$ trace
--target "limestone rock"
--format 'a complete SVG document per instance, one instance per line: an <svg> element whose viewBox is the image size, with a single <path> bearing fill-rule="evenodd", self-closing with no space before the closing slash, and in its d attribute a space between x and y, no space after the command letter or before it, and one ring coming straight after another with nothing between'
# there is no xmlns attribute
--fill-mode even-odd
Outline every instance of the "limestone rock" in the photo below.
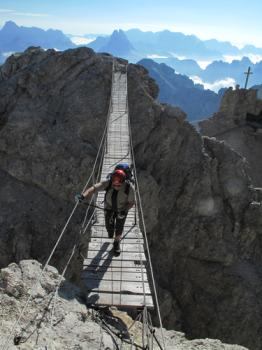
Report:
<svg viewBox="0 0 262 350"><path fill-rule="evenodd" d="M17 349L26 350L30 349L35 350L45 349L62 350L60 349L103 350L115 349L114 341L110 335L94 320L92 310L87 310L81 290L63 279L55 268L49 266L43 271L41 264L34 260L23 260L18 265L13 263L0 271L0 296L1 312L0 317L1 327L0 332L1 344L11 350ZM181 332L167 331L164 328L163 333L167 350L171 350L175 347L179 350L195 348L196 344L203 350L241 350L246 348L223 344L219 341L207 339L203 340L188 341ZM134 321L124 313L111 311L116 325L118 319L130 326ZM141 342L141 332L139 340L139 332L142 328L141 323L136 322L135 327L137 332L135 340ZM130 349L130 344L123 343L123 350ZM156 330L157 339L162 339L160 330ZM115 341L120 345L120 340L116 336ZM18 343L14 346L14 337ZM17 320L23 309L22 316ZM111 328L116 332L117 328ZM57 294L57 286L59 286Z"/></svg>
<svg viewBox="0 0 262 350"><path fill-rule="evenodd" d="M10 57L0 69L0 160L1 195L0 199L1 213L0 240L1 244L0 265L4 266L11 262L36 256L41 262L45 261L65 223L66 218L72 209L75 193L80 192L91 173L105 124L110 96L112 65L112 57L105 55L95 55L91 49L83 48L61 52L31 47L23 53ZM61 245L55 255L53 263L57 264L71 249L79 231L79 225L85 207L79 209L74 217L73 226L69 227Z"/></svg>
<svg viewBox="0 0 262 350"><path fill-rule="evenodd" d="M148 198L149 188L141 186L142 199L147 198L143 203L145 213L153 212L152 207L157 207L157 218L152 216L146 221L155 276L163 291L167 291L170 297L166 298L165 293L159 293L164 313L164 323L167 328L180 327L191 337L205 337L209 335L227 342L242 344L254 349L260 349L262 343L259 327L261 316L260 300L262 288L260 268L261 252L260 244L262 228L262 207L248 175L247 163L243 157L230 148L227 144L208 137L203 138L186 122L169 114L168 108L154 104L156 123L144 140L137 140L135 151L138 168L143 170L138 182L145 183L143 179L145 172L154 178L154 195L158 192L158 198ZM146 121L150 109L144 110L142 106L148 103L149 97L144 96L145 102L141 101L130 109L131 118L136 118L135 128L139 134L144 121L140 122L137 116L143 115ZM133 101L138 91L131 90L129 96ZM152 220L158 223L152 228ZM250 284L249 272L252 276ZM247 321L251 327L246 327Z"/></svg>
<svg viewBox="0 0 262 350"><path fill-rule="evenodd" d="M201 133L208 136L215 137L219 140L224 140L228 145L245 158L249 164L249 168L248 173L255 187L262 187L262 179L261 175L262 169L262 161L261 157L262 147L262 100L257 97L257 90L247 90L243 89L235 90L229 89L224 96L219 111L213 115L210 119L200 122Z"/></svg>

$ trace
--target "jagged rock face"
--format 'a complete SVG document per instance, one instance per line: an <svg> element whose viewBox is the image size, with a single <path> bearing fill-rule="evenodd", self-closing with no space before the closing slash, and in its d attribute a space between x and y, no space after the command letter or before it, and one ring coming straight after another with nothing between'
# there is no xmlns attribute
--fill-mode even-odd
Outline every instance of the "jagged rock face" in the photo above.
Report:
<svg viewBox="0 0 262 350"><path fill-rule="evenodd" d="M213 117L200 123L201 133L204 135L215 137L219 140L224 140L227 144L244 157L246 158L249 164L249 170L248 172L254 186L258 187L262 187L262 160L261 156L262 148L262 100L257 98L257 90L244 90L246 89L232 90L229 89L222 100L222 102L218 113L215 113Z"/></svg>
<svg viewBox="0 0 262 350"><path fill-rule="evenodd" d="M94 320L92 311L87 309L82 292L76 287L63 279L55 268L48 265L44 272L40 263L33 260L23 260L18 265L13 263L6 268L2 269L0 275L1 327L0 331L1 343L5 348L26 350L31 349L38 350L48 348L56 350L65 349L98 350L114 350L116 341L119 347L121 342L117 337L112 338L109 333ZM188 350L197 348L201 350L246 350L240 346L223 344L219 341L209 339L189 341L180 333L163 329L166 350L171 350L175 348L179 350ZM134 322L124 313L117 313L112 310L105 315L100 315L108 325L109 329L116 332L117 330L113 325L122 322L122 331L126 330L127 326ZM130 330L130 335L133 336L133 341L141 346L141 333L142 325L137 321ZM125 350L130 349L131 344L123 343L121 349ZM160 330L156 329L156 336L161 342ZM14 338L19 341L19 345L14 346ZM22 312L22 316L18 322L17 317ZM157 348L156 342L153 348ZM126 335L125 339L130 341Z"/></svg>
<svg viewBox="0 0 262 350"><path fill-rule="evenodd" d="M0 286L1 308L1 343L4 344L9 341L9 345L8 349L42 349L46 348L59 349L73 348L82 349L113 349L113 341L109 335L96 323L91 320L91 311L87 310L80 290L73 285L68 283L60 276L55 268L48 266L41 278L42 270L41 264L33 260L22 260L19 265L11 264L6 268L1 270ZM16 324L17 317L24 307L23 318ZM20 344L17 346L12 345L15 337L20 337ZM57 285L61 285L57 294L55 294ZM28 307L24 308L29 298ZM3 316L7 314L8 318Z"/></svg>
<svg viewBox="0 0 262 350"><path fill-rule="evenodd" d="M44 261L47 257L72 208L72 201L76 192L80 192L91 172L105 124L110 97L111 85L112 57L104 55L96 55L89 49L69 50L63 53L52 50L45 51L38 48L30 48L23 54L10 57L0 71L0 166L1 190L0 238L1 244L0 265L4 266L13 261L32 257ZM57 251L53 263L56 264L73 245L78 230L79 216L76 215Z"/></svg>
<svg viewBox="0 0 262 350"><path fill-rule="evenodd" d="M0 146L1 152L1 167L14 177L26 183L33 183L43 189L51 195L68 200L74 191L81 183L80 181L92 166L104 128L110 97L112 57L94 55L93 50L87 49L69 50L63 53L58 53L52 50L44 51L33 48L19 57L11 57L1 69L0 92L0 109L2 125Z"/></svg>
<svg viewBox="0 0 262 350"><path fill-rule="evenodd" d="M160 296L163 307L164 324L169 327L180 327L193 337L210 335L228 341L244 344L253 349L260 349L262 340L260 331L261 313L260 299L262 290L261 277L261 244L262 210L261 202L256 200L256 193L250 186L245 160L223 143L209 138L201 138L191 126L183 120L183 116L178 117L177 112L171 109L156 107L159 115L157 122L147 138L137 143L135 151L138 167L144 171L140 173L140 185L144 206L154 268L159 284L163 289ZM135 84L131 79L129 92L131 120L135 119L137 115L144 115L144 119L148 119L140 99L139 106L131 102L139 95L139 87L135 88Z"/></svg>
<svg viewBox="0 0 262 350"><path fill-rule="evenodd" d="M203 139L185 120L185 115L181 110L154 102L158 90L154 82L148 76L144 68L134 65L128 65L128 80L129 108L134 146L144 210L164 325L169 328L183 329L191 337L215 337L227 342L243 344L253 349L261 349L262 340L260 328L262 311L259 302L262 290L260 266L261 256L262 209L260 192L252 188L246 172L246 161L224 143L207 137ZM0 131L1 207L0 246L3 265L25 258L34 257L43 262L47 257L72 206L74 193L82 189L92 168L105 123L110 96L112 56L96 55L89 49L70 50L63 53L32 48L18 57L11 57L1 69L0 92ZM79 207L60 249L55 254L55 266L62 268L65 257L64 251L72 247L84 210Z"/></svg>

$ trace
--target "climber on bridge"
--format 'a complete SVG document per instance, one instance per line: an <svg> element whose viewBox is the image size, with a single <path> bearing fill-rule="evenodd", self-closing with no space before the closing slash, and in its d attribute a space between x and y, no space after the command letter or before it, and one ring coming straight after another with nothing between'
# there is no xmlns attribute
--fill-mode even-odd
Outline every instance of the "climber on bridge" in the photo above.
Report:
<svg viewBox="0 0 262 350"><path fill-rule="evenodd" d="M94 193L101 191L105 191L104 209L105 213L105 223L109 238L114 238L113 246L115 253L120 253L120 242L122 235L127 214L130 208L131 209L135 203L135 191L133 185L128 181L127 176L124 170L119 169L115 169L113 173L109 175L109 179L95 184L89 188L82 194L76 195L76 199L81 202L85 199L91 199Z"/></svg>

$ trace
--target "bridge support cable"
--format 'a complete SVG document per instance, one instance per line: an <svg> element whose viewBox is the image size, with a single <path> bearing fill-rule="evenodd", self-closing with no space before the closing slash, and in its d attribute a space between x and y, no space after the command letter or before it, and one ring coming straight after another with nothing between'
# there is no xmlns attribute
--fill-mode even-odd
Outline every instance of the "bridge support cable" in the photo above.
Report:
<svg viewBox="0 0 262 350"><path fill-rule="evenodd" d="M163 345L163 349L165 350L165 341L163 331L163 327L159 304L154 275L152 263L149 246L147 236L146 226L145 223L143 210L141 197L138 180L137 173L135 158L134 153L133 140L132 136L130 119L128 116L128 125L130 132L130 144L131 154L133 166L133 170L135 179L136 186L136 191L138 202L138 207L140 210L141 217L143 230L143 236L146 244L146 248L148 259L151 277L155 299L156 304L159 323L161 331L162 341ZM128 101L128 86L126 87L127 91L127 103L126 107L127 111L129 110ZM129 117L129 112L128 115Z"/></svg>

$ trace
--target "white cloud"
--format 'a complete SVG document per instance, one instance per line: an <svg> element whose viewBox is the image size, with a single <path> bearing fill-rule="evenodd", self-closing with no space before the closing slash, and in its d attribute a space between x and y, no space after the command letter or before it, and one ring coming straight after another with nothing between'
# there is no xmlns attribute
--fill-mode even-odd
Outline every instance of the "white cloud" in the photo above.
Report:
<svg viewBox="0 0 262 350"><path fill-rule="evenodd" d="M8 9L0 9L0 13L7 13L14 12L14 10Z"/></svg>
<svg viewBox="0 0 262 350"><path fill-rule="evenodd" d="M183 60L187 58L186 56L180 56L173 52L170 52L170 54L171 56L176 58L180 60Z"/></svg>
<svg viewBox="0 0 262 350"><path fill-rule="evenodd" d="M18 16L35 17L50 17L51 15L43 13L39 13L23 12L18 12L14 10L10 9L6 9L0 8L0 13L8 13L12 15Z"/></svg>
<svg viewBox="0 0 262 350"><path fill-rule="evenodd" d="M1 54L5 57L3 58L7 58L15 52L10 51L12 52L5 52Z"/></svg>
<svg viewBox="0 0 262 350"><path fill-rule="evenodd" d="M223 55L223 57L224 61L228 63L232 63L233 60L241 60L243 57L243 55Z"/></svg>
<svg viewBox="0 0 262 350"><path fill-rule="evenodd" d="M168 58L168 56L163 56L156 54L150 54L152 55L147 55L147 58L154 59L160 58L158 59L164 58Z"/></svg>
<svg viewBox="0 0 262 350"><path fill-rule="evenodd" d="M244 57L248 57L251 61L251 62L255 64L256 63L262 61L262 55L258 54L246 53L248 54L240 55L223 55L224 60L229 63L230 63L234 60L240 60Z"/></svg>
<svg viewBox="0 0 262 350"><path fill-rule="evenodd" d="M76 45L85 45L95 40L95 38L87 38L79 36L73 36L75 37L71 37L70 40Z"/></svg>
<svg viewBox="0 0 262 350"><path fill-rule="evenodd" d="M252 63L256 63L262 61L262 55L258 54L249 54L247 55L252 62Z"/></svg>
<svg viewBox="0 0 262 350"><path fill-rule="evenodd" d="M211 60L207 60L209 61L197 61L198 65L203 69L204 69L210 64L214 61Z"/></svg>
<svg viewBox="0 0 262 350"><path fill-rule="evenodd" d="M22 12L13 12L13 15L21 16L32 17L49 17L52 15L41 13L32 13L24 12L26 13Z"/></svg>
<svg viewBox="0 0 262 350"><path fill-rule="evenodd" d="M228 77L224 79L217 81L216 81L213 83L207 83L203 81L200 77L196 76L192 76L189 78L193 80L195 84L199 84L203 85L205 89L214 90L212 91L218 92L219 90L220 89L226 87L233 87L236 85L236 81L232 78Z"/></svg>

